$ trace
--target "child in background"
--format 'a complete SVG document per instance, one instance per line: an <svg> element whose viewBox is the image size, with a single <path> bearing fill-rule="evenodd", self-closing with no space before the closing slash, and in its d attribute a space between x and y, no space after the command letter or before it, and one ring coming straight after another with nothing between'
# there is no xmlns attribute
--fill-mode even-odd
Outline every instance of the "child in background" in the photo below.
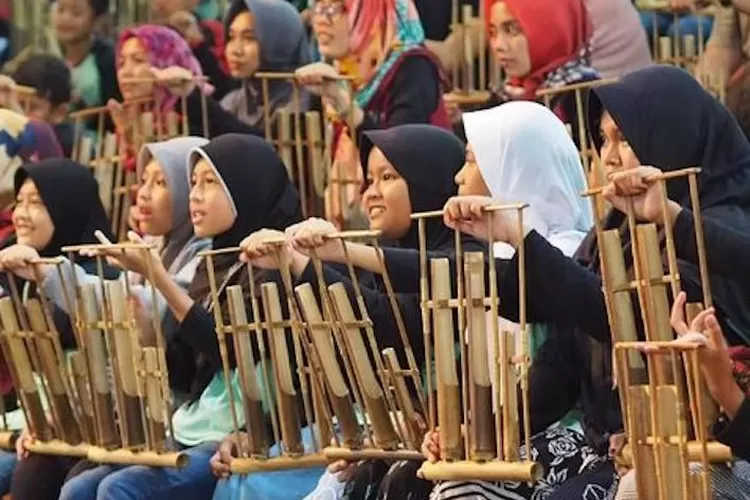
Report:
<svg viewBox="0 0 750 500"><path fill-rule="evenodd" d="M70 157L75 137L73 124L67 120L72 96L72 85L71 72L67 65L60 59L51 55L42 54L33 56L21 63L12 77L17 84L34 88L36 93L29 102L27 113L29 117L49 124L53 129L66 157Z"/></svg>
<svg viewBox="0 0 750 500"><path fill-rule="evenodd" d="M112 44L95 34L97 23L109 10L109 0L56 0L53 5L51 19L56 38L52 52L65 60L71 69L74 94L77 98L75 108L88 108L102 106L110 99L118 97L114 51Z"/></svg>

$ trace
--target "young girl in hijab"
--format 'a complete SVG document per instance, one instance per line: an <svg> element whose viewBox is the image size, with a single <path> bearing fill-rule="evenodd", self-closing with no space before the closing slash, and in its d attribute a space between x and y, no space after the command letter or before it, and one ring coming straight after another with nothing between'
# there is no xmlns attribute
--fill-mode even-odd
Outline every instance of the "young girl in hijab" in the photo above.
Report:
<svg viewBox="0 0 750 500"><path fill-rule="evenodd" d="M494 89L491 104L516 100L538 100L537 91L553 89L597 79L599 75L589 65L589 46L593 30L584 2L580 0L565 0L554 2L543 0L491 0L486 3L487 8L488 38L492 53L508 78L502 89ZM574 93L565 93L558 96L550 102L550 107L563 122L574 122L579 112ZM573 127L574 142L578 143L578 127Z"/></svg>
<svg viewBox="0 0 750 500"><path fill-rule="evenodd" d="M421 212L439 209L457 191L452 179L464 163L464 147L455 136L438 127L414 124L397 126L390 129L365 132L361 151L362 163L367 171L368 186L363 195L363 204L371 229L380 230L388 248L418 249L418 227L410 218L411 212ZM316 283L317 279L308 256L310 246L318 246L315 253L327 263L323 267L326 284L343 282L352 301L354 292L347 270L340 265L344 263L341 247L335 244L319 246L318 237L336 230L331 223L318 219L311 219L287 229L291 244L300 248L291 252L290 259L301 263L295 278L298 283ZM403 367L406 362L394 315L379 274L383 272L377 263L359 266L361 254L373 251L371 247L347 242L351 262L365 274L359 277L360 288L380 346L397 348ZM326 474L312 493L313 482L305 493L310 493L307 498L315 499L329 491L337 491L351 498L359 497L366 490L376 491L389 466L383 460L362 463L346 475L355 477L348 482L338 472L339 464ZM414 283L402 280L397 273L390 274L396 298L417 363L423 364L424 358L418 286ZM453 254L453 235L438 218L426 223L426 242L428 251L438 254ZM242 244L250 258L259 258L266 249L254 244L252 235ZM266 483L266 475L252 475L246 483ZM467 243L466 249L483 250L473 239ZM426 160L430 165L429 171L421 167ZM267 499L271 492L265 489L263 497ZM370 276L366 271L374 272L376 276Z"/></svg>
<svg viewBox="0 0 750 500"><path fill-rule="evenodd" d="M13 221L16 228L16 239L14 244L0 251L0 267L6 271L11 271L26 282L18 288L24 294L35 294L35 266L29 264L40 257L55 257L60 255L62 247L69 245L95 243L94 231L101 230L106 234L110 225L98 194L98 185L89 169L71 160L47 160L19 168L15 175L16 206L13 212ZM56 499L65 474L75 460L39 455L23 456L13 476L11 489L16 498ZM75 347L73 328L69 318L60 308L53 308L53 317L63 348ZM95 261L89 259L83 259L81 265L85 272L96 273ZM7 279L4 272L0 281L4 295L10 293ZM106 276L111 280L119 274L105 265ZM45 481L39 481L39 473L44 474Z"/></svg>
<svg viewBox="0 0 750 500"><path fill-rule="evenodd" d="M170 86L175 86L174 80L165 69L178 65L189 71L192 78L200 78L203 74L199 64L192 54L186 41L175 31L169 27L156 25L141 25L123 30L119 37L116 49L117 78L120 91L125 103L142 99L153 98L153 110L155 118L155 127L166 127L166 115L188 112L180 109L180 98ZM138 113L143 110L141 106L126 106L111 99L107 104L117 131L128 147L127 152L126 167L134 171L137 152L133 124L138 123ZM203 135L203 122L201 114L187 113L190 133L197 136ZM203 82L198 86L203 93L210 94L214 88Z"/></svg>
<svg viewBox="0 0 750 500"><path fill-rule="evenodd" d="M529 102L513 102L486 110L465 114L463 118L468 140L466 164L456 177L459 195L490 196L497 203L521 202L530 204L524 214L529 225L533 227L551 244L567 255L572 255L593 224L589 202L579 196L586 184L579 155L565 128L552 112L540 104ZM584 438L578 432L561 427L550 428L534 437L533 442L541 461L556 461L556 473L562 475L597 465L596 455L590 450L568 457L558 457L547 451L552 441L582 444ZM381 498L395 497L402 491L416 489L429 493L434 484L416 478L416 470L420 464L412 464L389 477L387 494L381 491ZM432 494L434 498L464 497L479 493L484 489L493 490L494 485L477 482L446 482L437 485ZM547 332L546 324L532 324L535 348L542 344ZM514 249L501 241L494 245L497 258L510 259L514 253ZM520 497L529 493L526 485L520 485L512 492ZM501 318L505 330L518 331L517 326ZM488 338L488 352L494 352L494 340ZM413 270L406 279L419 279Z"/></svg>
<svg viewBox="0 0 750 500"><path fill-rule="evenodd" d="M266 0L234 0L227 12L225 26L227 42L225 52L231 76L240 81L240 88L234 90L220 100L220 105L209 98L209 119L212 137L231 131L263 134L266 125L265 120L266 111L273 118L275 112L286 109L296 111L292 106L294 83L281 79L268 81L270 103L263 102L262 81L254 76L258 72L291 72L310 62L306 32L299 15L293 7L285 2L270 2ZM202 105L199 94L193 92L193 86L186 86L180 91L188 97L187 103L190 114L200 114ZM306 92L300 91L300 113L308 110L308 96ZM174 76L181 74L187 76L186 69L170 68L170 74Z"/></svg>
<svg viewBox="0 0 750 500"><path fill-rule="evenodd" d="M236 376L231 377L232 388L226 387L211 308L227 306L212 303L206 262L201 262L187 292L171 277L158 256L152 254L151 261L155 274L154 282L179 326L168 346L167 359L172 377L178 371L186 376L179 378L189 383L190 400L179 407L173 416L174 442L190 456L190 465L180 470L137 466L129 467L100 466L85 472L66 483L60 498L80 499L133 497L157 499L172 496L189 499L209 499L216 485L208 462L221 440L233 430L229 394L240 394ZM298 221L300 214L298 195L281 160L266 142L257 137L228 134L192 150L189 159L192 189L189 197L191 222L198 237L212 239L214 249L236 247L244 235L265 227L282 229ZM224 290L231 285L247 283L247 269L232 254L214 258L221 300L225 300ZM148 264L140 252L120 262L142 275ZM257 280L279 279L276 274L259 273ZM136 234L130 233L130 241L140 241ZM247 157L255 160L247 164Z"/></svg>
<svg viewBox="0 0 750 500"><path fill-rule="evenodd" d="M188 211L188 194L190 189L187 170L188 153L194 148L205 145L208 140L196 137L183 137L157 143L145 144L141 151L137 165L137 173L140 179L133 213L140 233L150 238L161 239L160 259L173 280L187 289L194 276L199 260L197 254L211 245L209 241L194 234ZM47 297L64 310L67 306L60 274L55 269L43 270L42 288ZM132 284L129 291L137 297L140 311L149 316L152 310L151 304L152 296L150 287ZM75 266L76 282L82 285L99 281L97 277L88 275L79 266ZM72 276L73 268L67 258L61 268L65 282L71 286L74 282ZM166 305L162 296L157 295L158 309L162 317L166 312ZM145 324L151 319L146 316ZM172 326L170 321L164 326ZM71 297L74 290L69 290Z"/></svg>
<svg viewBox="0 0 750 500"><path fill-rule="evenodd" d="M707 217L729 224L741 231L750 231L750 147L730 113L706 92L687 72L671 67L654 66L625 76L619 82L595 89L590 128L600 123L601 135L597 141L606 172L611 174L647 163L668 171L699 165L704 169L698 184L701 205ZM603 458L608 450L610 436L623 430L617 394L612 382L611 342L601 280L598 248L594 232L582 243L573 260L565 256L528 227L519 235L511 218L500 213L494 219L493 236L514 246L524 245L527 259L528 320L544 321L555 327L540 351L530 373L531 421L534 429L544 428L570 409L579 399L584 413L583 424L587 443ZM750 314L741 298L747 295L747 289L741 283L712 274L711 279L717 318L730 345L743 343ZM552 486L542 481L536 488L550 488L554 499L581 498L602 498L612 481L613 469L608 461L592 472ZM451 200L445 208L445 222L479 237L488 230L480 207L493 203L491 199L468 197ZM506 264L499 260L499 293L506 298L499 313L511 320L518 319L518 281L516 257ZM701 301L701 289L697 264L679 261L681 283L691 302ZM605 229L619 228L626 255L626 265L631 266L629 238L624 214L614 208L604 220ZM685 208L690 206L686 180L674 180L668 186L669 196ZM624 206L617 193L610 193L609 199L613 206ZM636 218L643 218L643 206L636 203ZM512 485L505 484L496 493L501 497ZM554 478L552 469L546 475L550 479Z"/></svg>
<svg viewBox="0 0 750 500"><path fill-rule="evenodd" d="M297 70L297 78L313 92L321 94L328 114L335 119L337 139L334 145L334 157L343 178L355 181L361 178L357 161L358 155L351 138L357 138L362 130L391 127L408 123L426 123L448 128L449 123L442 99L442 93L448 89L436 59L424 46L424 33L413 0L320 0L314 4L312 22L321 54L325 60L333 64L316 63ZM345 207L339 206L343 194L349 206L354 206L358 200L356 186L351 182L342 194L340 184L333 185L328 192L328 218L342 224ZM339 80L339 76L352 78L353 102L347 88L348 82Z"/></svg>
<svg viewBox="0 0 750 500"><path fill-rule="evenodd" d="M35 161L58 157L62 157L62 149L51 127L47 124L38 120L30 119L22 115L6 109L0 109L0 242L6 241L13 231L13 226L11 222L11 210L6 209L13 199L13 179L16 171L22 163L29 161Z"/></svg>

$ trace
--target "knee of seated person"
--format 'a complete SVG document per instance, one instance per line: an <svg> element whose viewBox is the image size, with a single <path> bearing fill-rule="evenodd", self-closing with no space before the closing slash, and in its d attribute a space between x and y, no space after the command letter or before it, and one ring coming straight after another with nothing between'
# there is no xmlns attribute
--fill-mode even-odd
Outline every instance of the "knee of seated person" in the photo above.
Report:
<svg viewBox="0 0 750 500"><path fill-rule="evenodd" d="M72 478L65 482L61 489L58 500L82 500L87 499L94 500L97 495L98 485L99 485L98 481L92 481L84 474Z"/></svg>
<svg viewBox="0 0 750 500"><path fill-rule="evenodd" d="M137 489L137 485L127 480L127 476L120 474L112 474L107 477L98 485L96 497L97 500L117 500L138 498Z"/></svg>

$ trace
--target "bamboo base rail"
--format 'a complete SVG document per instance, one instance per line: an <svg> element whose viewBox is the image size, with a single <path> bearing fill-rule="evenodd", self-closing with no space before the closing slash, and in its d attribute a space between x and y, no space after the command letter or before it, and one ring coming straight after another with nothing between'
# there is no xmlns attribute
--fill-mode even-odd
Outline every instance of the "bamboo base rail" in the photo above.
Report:
<svg viewBox="0 0 750 500"><path fill-rule="evenodd" d="M128 465L126 466L137 465L156 467L181 469L189 465L190 458L186 453L176 452L170 452L160 453L152 451L136 451L124 449L107 450L99 447L90 447L85 457L90 461L103 464Z"/></svg>
<svg viewBox="0 0 750 500"><path fill-rule="evenodd" d="M497 482L502 481L513 481L533 483L541 479L544 473L544 469L541 464L534 462L455 462L442 461L435 463L425 462L417 474L424 479L434 481L467 481L481 479L485 481Z"/></svg>
<svg viewBox="0 0 750 500"><path fill-rule="evenodd" d="M706 450L710 463L715 464L734 462L735 458L730 448L723 444L715 441L705 442ZM687 451L687 457L690 462L701 462L703 454L703 443L696 441L690 441L685 444ZM627 466L633 466L632 445L626 444L622 449L619 455L614 459L620 464ZM668 444L675 445L680 445L677 439L670 439ZM652 437L646 440L648 444L656 444Z"/></svg>
<svg viewBox="0 0 750 500"><path fill-rule="evenodd" d="M87 458L89 452L90 446L86 444L75 445L71 445L62 441L46 441L46 442L34 440L24 444L24 448L31 453L46 455Z"/></svg>
<svg viewBox="0 0 750 500"><path fill-rule="evenodd" d="M19 432L13 432L7 431L5 432L0 432L0 449L9 450L15 450L16 441L19 436Z"/></svg>
<svg viewBox="0 0 750 500"><path fill-rule="evenodd" d="M424 460L424 456L420 451L412 450L393 450L371 449L356 450L352 449L336 447L328 447L324 449L324 456L330 461L344 460L350 462L356 462L364 460L386 460L399 461L403 460L414 461L420 461Z"/></svg>
<svg viewBox="0 0 750 500"><path fill-rule="evenodd" d="M319 454L306 455L295 458L293 457L281 457L264 459L260 458L234 458L230 464L230 471L234 474L247 474L278 471L284 470L307 469L311 468L324 467L330 462L325 455L318 453Z"/></svg>

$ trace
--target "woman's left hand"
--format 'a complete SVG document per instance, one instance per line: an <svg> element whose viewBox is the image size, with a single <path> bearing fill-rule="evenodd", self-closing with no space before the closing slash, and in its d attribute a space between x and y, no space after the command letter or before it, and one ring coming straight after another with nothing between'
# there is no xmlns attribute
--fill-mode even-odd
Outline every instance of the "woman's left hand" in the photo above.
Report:
<svg viewBox="0 0 750 500"><path fill-rule="evenodd" d="M36 250L28 245L16 244L4 249L0 253L0 269L4 271L8 271L12 272L17 276L25 280L32 281L36 281L37 275L34 262L39 260L40 256Z"/></svg>
<svg viewBox="0 0 750 500"><path fill-rule="evenodd" d="M180 97L186 97L191 94L197 85L195 75L185 68L177 66L172 66L164 69L152 67L151 72L157 83L167 88L173 94Z"/></svg>
<svg viewBox="0 0 750 500"><path fill-rule="evenodd" d="M319 62L306 65L295 70L295 77L300 84L306 87L312 92L322 97L335 110L337 114L342 115L349 111L352 103L350 94L342 83L340 75L334 67L325 63Z"/></svg>

